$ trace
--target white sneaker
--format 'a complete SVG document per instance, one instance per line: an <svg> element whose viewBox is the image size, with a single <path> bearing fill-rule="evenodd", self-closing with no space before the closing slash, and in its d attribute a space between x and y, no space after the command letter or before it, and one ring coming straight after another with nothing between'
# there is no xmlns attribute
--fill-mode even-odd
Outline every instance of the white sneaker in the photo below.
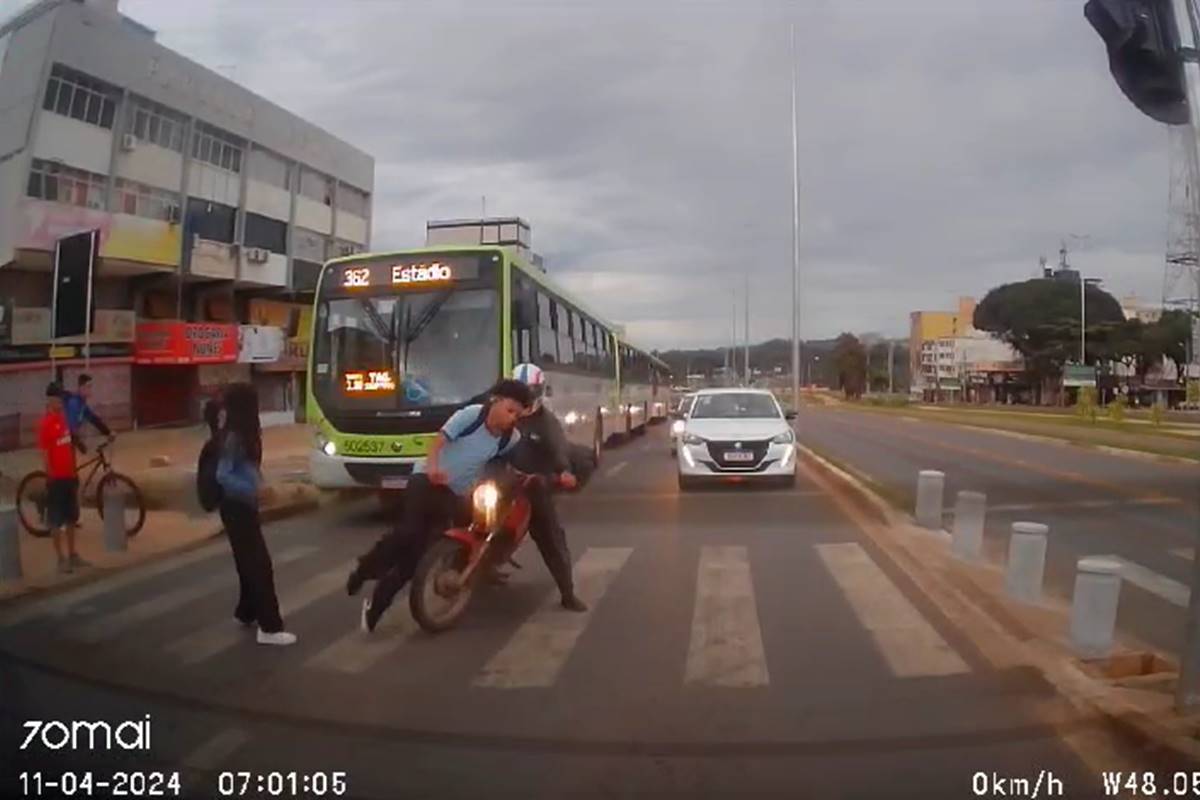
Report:
<svg viewBox="0 0 1200 800"><path fill-rule="evenodd" d="M297 640L296 634L284 631L269 633L259 629L257 633L257 643L265 645L286 646L294 644Z"/></svg>

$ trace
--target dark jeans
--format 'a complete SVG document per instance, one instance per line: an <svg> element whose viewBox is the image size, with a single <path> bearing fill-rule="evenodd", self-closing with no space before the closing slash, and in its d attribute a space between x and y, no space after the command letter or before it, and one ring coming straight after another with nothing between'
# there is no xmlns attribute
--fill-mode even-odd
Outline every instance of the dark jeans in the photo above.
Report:
<svg viewBox="0 0 1200 800"><path fill-rule="evenodd" d="M534 481L527 489L532 511L529 534L535 543L561 594L565 597L573 595L573 586L572 563L564 531L558 518L552 490L544 481Z"/></svg>
<svg viewBox="0 0 1200 800"><path fill-rule="evenodd" d="M424 474L417 474L411 478L405 491L403 517L393 531L380 539L360 560L358 570L361 578L378 580L372 599L372 607L380 613L387 608L413 575L417 565L429 544L442 534L448 525L470 523L470 510L468 501L455 494L447 486L432 484Z"/></svg>
<svg viewBox="0 0 1200 800"><path fill-rule="evenodd" d="M262 534L258 509L248 504L227 499L219 506L219 513L227 534L233 554L239 578L240 590L235 616L244 623L256 622L263 632L270 633L281 631L283 627L274 585L272 561Z"/></svg>

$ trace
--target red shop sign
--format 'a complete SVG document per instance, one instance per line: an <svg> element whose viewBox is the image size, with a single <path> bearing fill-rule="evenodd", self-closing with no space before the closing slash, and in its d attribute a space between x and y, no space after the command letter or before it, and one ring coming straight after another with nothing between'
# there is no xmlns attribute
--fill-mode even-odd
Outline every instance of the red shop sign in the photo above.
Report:
<svg viewBox="0 0 1200 800"><path fill-rule="evenodd" d="M237 325L221 323L188 323L177 321L156 321L152 322L139 322L136 327L134 362L138 364L174 364L179 365L236 362L239 346Z"/></svg>

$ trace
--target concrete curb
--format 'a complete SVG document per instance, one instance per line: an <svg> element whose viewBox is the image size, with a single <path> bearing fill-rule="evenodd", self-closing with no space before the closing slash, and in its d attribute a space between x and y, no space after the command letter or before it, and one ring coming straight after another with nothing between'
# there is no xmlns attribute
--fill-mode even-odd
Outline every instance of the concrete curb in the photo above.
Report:
<svg viewBox="0 0 1200 800"><path fill-rule="evenodd" d="M127 562L111 566L97 566L71 576L51 586L41 587L31 587L24 591L0 598L0 608L48 597L111 577L128 569L145 566L198 549L223 536L226 532L219 520L215 520L211 531L172 548L138 556L135 550ZM262 509L260 513L261 521L265 524L276 522L316 510L339 500L341 495L321 493L315 496L295 497L288 501Z"/></svg>
<svg viewBox="0 0 1200 800"><path fill-rule="evenodd" d="M959 579L952 579L952 571L959 569L945 544L946 536L921 529L852 475L806 447L800 446L803 459L815 472L837 484L834 488L848 494L865 506L870 515L884 520L886 529L877 533L863 529L891 561L907 575L978 650L997 668L1024 666L1036 669L1078 716L1099 716L1125 739L1174 762L1200 767L1200 741L1196 737L1197 722L1139 707L1129 699L1129 689L1094 676L1060 641L1055 641L1024 626L1015 614L1008 613L1003 601L986 593L964 570ZM1063 633L1069 628L1065 611L1049 608L1044 614L1058 618ZM946 553L933 564L928 556L935 549ZM912 542L923 543L925 553L916 553Z"/></svg>

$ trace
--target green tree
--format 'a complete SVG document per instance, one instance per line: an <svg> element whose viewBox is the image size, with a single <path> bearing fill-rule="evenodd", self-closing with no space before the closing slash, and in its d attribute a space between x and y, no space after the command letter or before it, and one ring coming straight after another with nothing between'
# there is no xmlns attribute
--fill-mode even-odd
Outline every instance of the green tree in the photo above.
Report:
<svg viewBox="0 0 1200 800"><path fill-rule="evenodd" d="M842 333L835 342L832 358L837 377L837 384L847 398L857 398L862 396L866 385L867 374L866 369L867 359L866 350L855 335L848 333Z"/></svg>
<svg viewBox="0 0 1200 800"><path fill-rule="evenodd" d="M1008 343L1023 356L1026 367L1034 381L1039 403L1045 381L1060 376L1064 364L1079 358L1080 322L1080 292L1078 283L1059 279L1038 278L999 286L990 290L976 308L973 323L976 328L993 333ZM1124 316L1116 299L1098 287L1089 285L1084 288L1089 338L1101 336L1106 328L1123 321ZM1087 361L1095 363L1106 343L1097 338L1087 350Z"/></svg>

